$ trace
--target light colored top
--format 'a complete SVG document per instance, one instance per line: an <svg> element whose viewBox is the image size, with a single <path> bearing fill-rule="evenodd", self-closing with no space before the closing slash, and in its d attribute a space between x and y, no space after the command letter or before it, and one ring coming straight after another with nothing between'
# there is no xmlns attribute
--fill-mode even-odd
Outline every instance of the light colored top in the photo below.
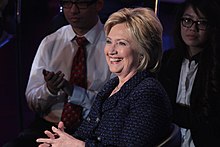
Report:
<svg viewBox="0 0 220 147"><path fill-rule="evenodd" d="M56 72L61 70L65 75L65 79L69 80L71 71L72 61L77 51L78 47L76 43L73 39L76 35L72 29L71 25L66 25L61 28L52 34L49 35L43 39L39 47L34 59L32 66L28 83L26 90L26 97L29 107L34 111L38 113L48 121L56 123L60 121L61 116L64 102L65 98L63 90L56 95L52 95L47 88L42 72L43 69ZM74 85L74 90L72 96L68 99L73 103L78 104L83 107L83 113L84 118L86 117L96 96L97 93L100 89L110 78L110 73L105 57L104 52L105 40L105 36L103 28L103 24L99 20L97 24L88 32L84 35L90 43L86 46L87 58L87 89L80 87Z"/></svg>
<svg viewBox="0 0 220 147"><path fill-rule="evenodd" d="M191 63L188 59L184 59L184 60L182 64L181 70L179 83L177 97L176 102L181 104L190 106L190 98L193 85L198 68L198 63L194 62L196 61L191 61ZM181 128L182 140L182 142L181 147L194 147L194 144L192 139L190 130L185 128Z"/></svg>

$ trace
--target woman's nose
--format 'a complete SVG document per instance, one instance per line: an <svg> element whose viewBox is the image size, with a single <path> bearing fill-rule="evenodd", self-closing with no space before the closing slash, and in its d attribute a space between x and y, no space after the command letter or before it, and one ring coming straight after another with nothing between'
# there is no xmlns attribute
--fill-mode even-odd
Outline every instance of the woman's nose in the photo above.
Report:
<svg viewBox="0 0 220 147"><path fill-rule="evenodd" d="M112 55L117 54L117 52L114 44L110 47L109 52L109 54Z"/></svg>
<svg viewBox="0 0 220 147"><path fill-rule="evenodd" d="M199 31L198 27L196 23L192 24L192 26L190 28L190 30L195 31L199 32L197 31Z"/></svg>

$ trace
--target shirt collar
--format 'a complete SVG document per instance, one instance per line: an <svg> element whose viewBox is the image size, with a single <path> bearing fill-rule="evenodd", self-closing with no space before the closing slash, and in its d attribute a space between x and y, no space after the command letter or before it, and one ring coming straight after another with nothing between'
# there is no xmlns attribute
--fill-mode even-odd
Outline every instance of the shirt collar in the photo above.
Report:
<svg viewBox="0 0 220 147"><path fill-rule="evenodd" d="M88 40L90 44L94 44L96 42L96 38L98 38L95 36L99 36L100 33L103 29L103 25L100 20L101 19L99 19L96 25L84 35L83 36ZM75 33L72 28L70 29L73 31L69 31L68 33L68 37L71 42L76 36L76 33ZM68 26L71 27L71 25ZM72 37L73 36L75 37Z"/></svg>
<svg viewBox="0 0 220 147"><path fill-rule="evenodd" d="M188 59L191 63L191 61L195 61L195 63L198 63L201 57L201 52L200 52L195 55L191 57L188 55L188 51L186 54L186 59Z"/></svg>

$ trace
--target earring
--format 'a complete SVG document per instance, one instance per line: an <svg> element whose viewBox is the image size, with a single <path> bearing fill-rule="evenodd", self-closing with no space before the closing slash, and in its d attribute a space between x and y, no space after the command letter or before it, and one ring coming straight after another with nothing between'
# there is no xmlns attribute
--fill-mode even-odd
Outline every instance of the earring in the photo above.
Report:
<svg viewBox="0 0 220 147"><path fill-rule="evenodd" d="M144 56L141 54L139 58L139 63L141 63L142 59L143 61Z"/></svg>

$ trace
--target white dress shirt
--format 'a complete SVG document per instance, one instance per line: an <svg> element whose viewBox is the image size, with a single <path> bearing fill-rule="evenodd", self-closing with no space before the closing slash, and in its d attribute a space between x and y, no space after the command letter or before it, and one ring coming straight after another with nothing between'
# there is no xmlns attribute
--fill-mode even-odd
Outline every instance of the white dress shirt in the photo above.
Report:
<svg viewBox="0 0 220 147"><path fill-rule="evenodd" d="M198 67L198 63L197 63L194 61L189 61L188 59L184 59L183 63L182 64L181 70L179 83L177 97L176 102L185 105L190 106L190 98L193 85L197 71ZM195 147L192 139L190 129L182 128L181 129L182 140L181 147Z"/></svg>
<svg viewBox="0 0 220 147"><path fill-rule="evenodd" d="M77 51L78 47L76 43L73 39L76 35L72 29L71 25L66 25L61 28L52 34L49 35L43 39L39 47L34 59L32 66L28 83L26 91L26 96L29 107L33 110L38 113L48 121L56 123L60 121L61 116L65 97L64 96L64 92L60 91L58 95L52 95L48 90L42 72L43 68L44 69L55 72L62 71L65 75L65 79L69 80L71 71L72 61ZM86 117L96 96L97 93L100 89L109 79L111 74L110 72L105 58L104 51L105 42L106 42L103 28L103 24L99 20L97 24L88 32L84 36L90 43L86 46L87 58L87 89L81 88L83 87L74 86L74 90L72 95L69 99L71 102L82 106L83 107L84 117Z"/></svg>

